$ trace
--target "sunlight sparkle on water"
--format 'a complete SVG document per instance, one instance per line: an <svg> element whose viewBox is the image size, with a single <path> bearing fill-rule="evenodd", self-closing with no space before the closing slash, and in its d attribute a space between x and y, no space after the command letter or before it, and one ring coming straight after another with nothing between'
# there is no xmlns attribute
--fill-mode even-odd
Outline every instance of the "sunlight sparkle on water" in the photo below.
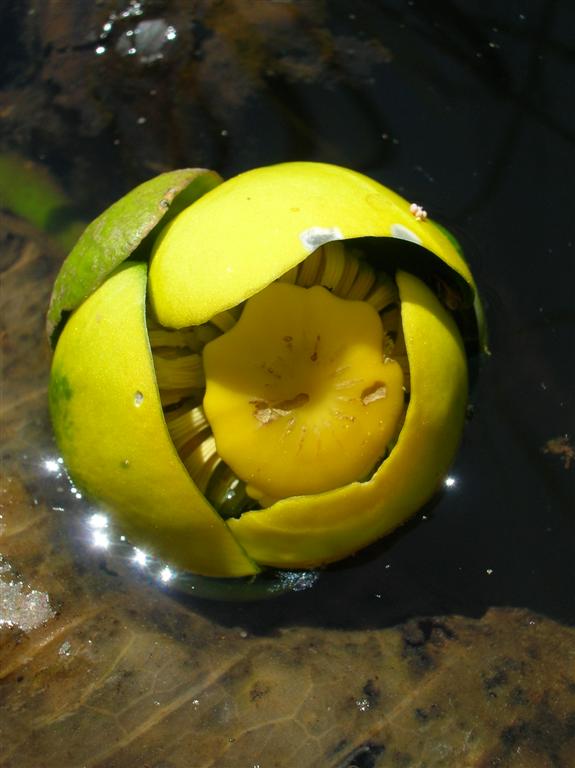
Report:
<svg viewBox="0 0 575 768"><path fill-rule="evenodd" d="M104 549L108 549L110 542L108 534L101 530L94 530L92 537L92 542L93 546L99 548Z"/></svg>
<svg viewBox="0 0 575 768"><path fill-rule="evenodd" d="M148 555L144 552L138 548L134 548L133 561L137 564L143 567L147 564L148 559Z"/></svg>
<svg viewBox="0 0 575 768"><path fill-rule="evenodd" d="M166 566L160 571L159 576L160 580L164 583L167 583L173 579L175 575L173 571L167 566Z"/></svg>
<svg viewBox="0 0 575 768"><path fill-rule="evenodd" d="M102 513L93 513L89 519L89 524L91 528L96 529L104 529L108 527L109 522L107 516Z"/></svg>

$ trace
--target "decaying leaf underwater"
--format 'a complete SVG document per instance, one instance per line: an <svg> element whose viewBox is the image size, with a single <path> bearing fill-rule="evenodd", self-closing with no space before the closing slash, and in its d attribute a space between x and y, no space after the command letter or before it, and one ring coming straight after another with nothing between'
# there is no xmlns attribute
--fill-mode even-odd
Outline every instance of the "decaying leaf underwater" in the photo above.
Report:
<svg viewBox="0 0 575 768"><path fill-rule="evenodd" d="M486 349L485 325L474 281L456 241L417 204L411 204L384 186L354 171L319 163L297 162L255 169L224 182L213 172L188 168L159 176L131 191L87 227L57 276L48 316L48 332L55 347L50 384L50 406L57 442L74 483L106 506L131 540L190 572L217 577L252 576L264 568L310 568L344 558L396 528L433 495L451 463L462 433L467 400L467 354Z"/></svg>

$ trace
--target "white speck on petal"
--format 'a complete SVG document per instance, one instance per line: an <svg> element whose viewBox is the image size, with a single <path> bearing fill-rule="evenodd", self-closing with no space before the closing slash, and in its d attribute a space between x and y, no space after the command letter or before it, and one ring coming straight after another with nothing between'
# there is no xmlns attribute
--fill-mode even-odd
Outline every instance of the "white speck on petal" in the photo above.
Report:
<svg viewBox="0 0 575 768"><path fill-rule="evenodd" d="M311 253L321 246L329 242L343 239L343 235L340 229L337 227L326 228L322 227L310 227L300 233L299 238L307 253Z"/></svg>
<svg viewBox="0 0 575 768"><path fill-rule="evenodd" d="M406 227L400 224L393 224L391 227L391 233L393 237L404 240L413 242L419 245L423 244L421 240L416 234Z"/></svg>

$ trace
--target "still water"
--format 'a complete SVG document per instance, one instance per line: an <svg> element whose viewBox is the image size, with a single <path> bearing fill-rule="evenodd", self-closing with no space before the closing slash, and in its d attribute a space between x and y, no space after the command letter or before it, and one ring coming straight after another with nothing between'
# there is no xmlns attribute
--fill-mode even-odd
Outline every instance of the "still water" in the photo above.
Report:
<svg viewBox="0 0 575 768"><path fill-rule="evenodd" d="M343 766L569 766L575 764L574 717L574 494L573 424L575 123L569 95L574 77L573 6L568 0L495 3L360 0L354 3L227 0L113 2L8 0L0 12L0 160L19 158L0 178L2 291L2 466L0 559L0 767L153 766L157 768ZM42 329L51 283L77 227L136 184L162 171L189 166L213 168L226 177L251 167L295 159L333 162L365 172L420 204L458 236L472 265L486 304L492 356L474 363L472 406L462 446L442 491L407 527L354 558L319 573L290 573L275 583L280 597L239 602L233 588L217 587L218 600L195 598L196 584L130 547L97 506L69 483L51 435L45 398L50 356ZM43 213L29 204L36 193L52 202Z"/></svg>

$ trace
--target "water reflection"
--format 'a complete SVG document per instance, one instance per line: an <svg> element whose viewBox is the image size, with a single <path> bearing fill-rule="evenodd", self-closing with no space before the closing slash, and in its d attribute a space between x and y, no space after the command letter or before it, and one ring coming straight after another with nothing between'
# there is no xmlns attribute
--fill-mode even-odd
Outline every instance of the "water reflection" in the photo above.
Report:
<svg viewBox="0 0 575 768"><path fill-rule="evenodd" d="M177 29L162 19L140 21L133 29L126 30L118 39L114 49L121 55L133 56L137 54L140 61L147 64L160 60L164 57L163 51L166 44L174 41L177 37Z"/></svg>
<svg viewBox="0 0 575 768"><path fill-rule="evenodd" d="M44 460L44 466L47 471L51 473L57 473L61 471L61 467L62 459L61 461L50 459Z"/></svg>
<svg viewBox="0 0 575 768"><path fill-rule="evenodd" d="M162 583L167 583L173 580L175 576L175 574L168 566L164 566L159 573L159 578Z"/></svg>
<svg viewBox="0 0 575 768"><path fill-rule="evenodd" d="M144 552L138 548L134 548L133 561L142 568L146 566L148 562L149 556Z"/></svg>
<svg viewBox="0 0 575 768"><path fill-rule="evenodd" d="M33 588L17 577L11 565L0 554L0 629L6 627L19 629L25 632L29 632L44 624L54 617L55 613L52 607L47 593Z"/></svg>
<svg viewBox="0 0 575 768"><path fill-rule="evenodd" d="M90 516L89 521L89 526L94 529L98 530L108 528L109 524L109 520L105 514L99 513L95 513Z"/></svg>

